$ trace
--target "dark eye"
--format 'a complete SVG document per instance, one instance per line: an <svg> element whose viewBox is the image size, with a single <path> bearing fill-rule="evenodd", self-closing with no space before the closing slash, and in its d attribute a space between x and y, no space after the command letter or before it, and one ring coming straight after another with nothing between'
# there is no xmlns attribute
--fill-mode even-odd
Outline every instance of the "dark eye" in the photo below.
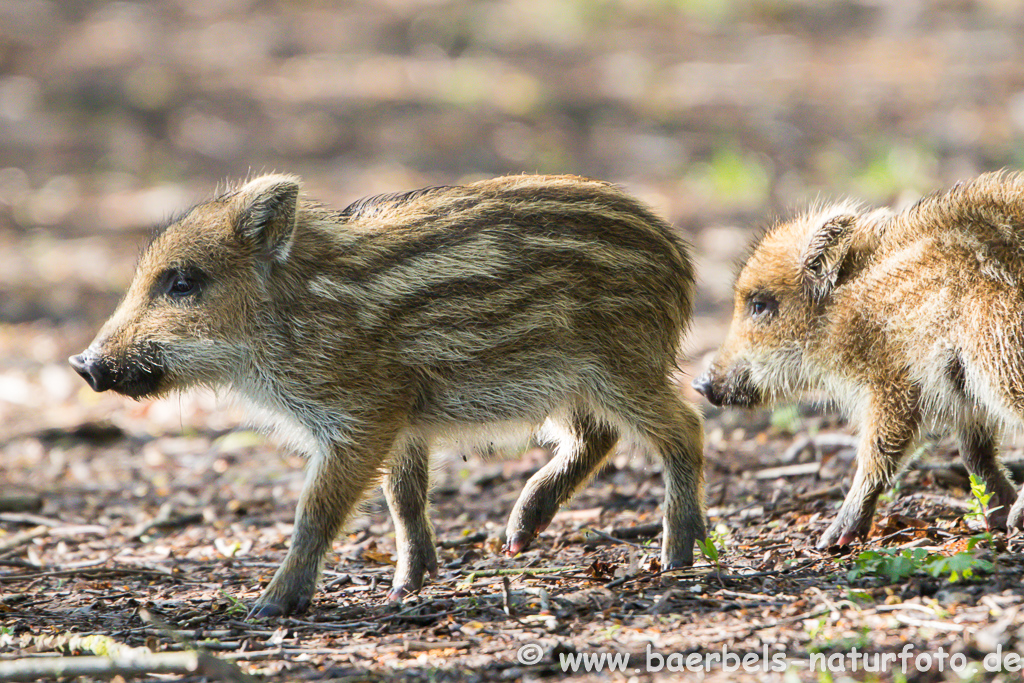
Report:
<svg viewBox="0 0 1024 683"><path fill-rule="evenodd" d="M774 314L777 310L777 301L773 296L763 293L758 293L751 296L748 300L748 306L751 317L756 318L765 318Z"/></svg>
<svg viewBox="0 0 1024 683"><path fill-rule="evenodd" d="M174 299L182 299L193 296L199 293L202 283L202 279L199 273L193 269L176 269L165 272L163 279L163 293Z"/></svg>
<svg viewBox="0 0 1024 683"><path fill-rule="evenodd" d="M171 282L168 292L171 296L186 296L193 293L196 288L196 284L194 280L184 275L177 275Z"/></svg>

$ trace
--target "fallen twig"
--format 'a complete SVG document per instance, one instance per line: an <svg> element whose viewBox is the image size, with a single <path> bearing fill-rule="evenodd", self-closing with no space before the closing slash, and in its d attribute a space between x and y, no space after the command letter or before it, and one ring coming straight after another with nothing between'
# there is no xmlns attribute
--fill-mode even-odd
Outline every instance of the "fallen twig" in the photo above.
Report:
<svg viewBox="0 0 1024 683"><path fill-rule="evenodd" d="M223 660L247 660L276 659L285 656L290 656L345 655L351 654L351 649L318 647L312 648L281 647L277 648L239 652L223 653L219 658Z"/></svg>
<svg viewBox="0 0 1024 683"><path fill-rule="evenodd" d="M84 636L80 634L64 634L56 636L35 636L36 646L59 651L83 651L93 653L98 656L56 656L44 658L25 658L9 661L0 661L0 681L31 681L43 678L61 678L131 676L150 674L166 674L199 673L217 679L242 683L254 683L254 679L240 671L233 663L221 661L206 653L194 651L155 653L144 647L132 648L105 635Z"/></svg>
<svg viewBox="0 0 1024 683"><path fill-rule="evenodd" d="M817 460L821 450L857 449L860 440L856 436L838 433L827 433L807 436L796 439L780 458L784 462L792 462L805 450L810 449L815 459Z"/></svg>
<svg viewBox="0 0 1024 683"><path fill-rule="evenodd" d="M658 577L672 574L677 575L684 572L701 571L691 567L682 567L674 569L664 569L657 572L638 572L624 575L605 584L604 588L609 589L617 587L629 582L639 579L653 579ZM692 577L696 579L701 577Z"/></svg>
<svg viewBox="0 0 1024 683"><path fill-rule="evenodd" d="M90 677L109 678L116 676L131 677L158 674L201 674L222 680L235 681L255 681L228 662L223 662L205 653L189 652L154 653L147 655L134 655L129 658L114 658L98 656L57 657L45 658L24 658L0 663L0 681L35 681L41 679Z"/></svg>
<svg viewBox="0 0 1024 683"><path fill-rule="evenodd" d="M547 574L555 574L569 572L578 572L585 571L586 567L572 566L565 566L561 567L539 568L520 568L500 569L478 570L471 572L466 576L464 583L468 584L473 582L477 578L507 576L518 576L532 574L538 575Z"/></svg>
<svg viewBox="0 0 1024 683"><path fill-rule="evenodd" d="M646 614L661 614L667 611L670 603L672 599L683 594L680 590L674 588L670 588L655 600L651 607L646 610Z"/></svg>
<svg viewBox="0 0 1024 683"><path fill-rule="evenodd" d="M151 576L171 579L178 582L191 583L202 583L196 580L189 581L168 571L167 572L149 569L134 568L122 566L108 568L104 567L91 567L59 569L21 574L14 573L8 574L0 574L0 583L7 583L53 577L78 576L90 578L96 578L116 576Z"/></svg>
<svg viewBox="0 0 1024 683"><path fill-rule="evenodd" d="M818 474L821 468L821 461L815 461L813 462L796 464L767 468L759 470L754 473L754 478L758 480L800 476L814 475Z"/></svg>
<svg viewBox="0 0 1024 683"><path fill-rule="evenodd" d="M44 525L39 525L32 529L17 533L7 538L0 541L0 552L4 552L25 544L37 537L46 534L50 528Z"/></svg>
<svg viewBox="0 0 1024 683"><path fill-rule="evenodd" d="M660 522L633 526L619 527L613 528L610 534L617 539L622 540L633 540L651 538L658 536L663 531L663 524Z"/></svg>
<svg viewBox="0 0 1024 683"><path fill-rule="evenodd" d="M468 649L474 646L471 641L424 641L406 640L403 645L405 651L417 652L418 651L427 651L443 649Z"/></svg>
<svg viewBox="0 0 1024 683"><path fill-rule="evenodd" d="M37 512L42 508L43 502L41 495L20 495L0 496L0 512L9 513L22 513L26 512L31 513Z"/></svg>
<svg viewBox="0 0 1024 683"><path fill-rule="evenodd" d="M506 576L502 576L503 600L503 609L506 615L510 616L514 616L513 612L510 579Z"/></svg>
<svg viewBox="0 0 1024 683"><path fill-rule="evenodd" d="M486 532L479 532L460 537L442 540L438 545L442 548L446 549L450 549L466 545L484 542L487 540L488 536Z"/></svg>
<svg viewBox="0 0 1024 683"><path fill-rule="evenodd" d="M933 620L918 619L899 612L892 614L896 620L905 624L920 627L924 627L951 632L960 632L964 631L966 627L961 625Z"/></svg>
<svg viewBox="0 0 1024 683"><path fill-rule="evenodd" d="M152 520L137 527L128 534L128 539L137 540L154 529L165 530L179 528L198 523L203 521L203 513L192 513L175 516L161 514Z"/></svg>
<svg viewBox="0 0 1024 683"><path fill-rule="evenodd" d="M968 478L970 474L964 464L960 462L932 463L928 463L915 461L911 463L907 469L923 471L929 471L948 470ZM1024 476L1024 460L1003 460L1002 465L1006 467L1013 475L1014 479L1018 480Z"/></svg>
<svg viewBox="0 0 1024 683"><path fill-rule="evenodd" d="M23 524L40 525L48 527L57 527L67 525L65 521L28 513L0 513L0 522L16 524Z"/></svg>
<svg viewBox="0 0 1024 683"><path fill-rule="evenodd" d="M635 542L614 536L614 535L591 528L585 527L582 531L586 534L592 534L602 538L612 543L629 545L636 548L641 549L657 550L660 549L653 546L644 546Z"/></svg>

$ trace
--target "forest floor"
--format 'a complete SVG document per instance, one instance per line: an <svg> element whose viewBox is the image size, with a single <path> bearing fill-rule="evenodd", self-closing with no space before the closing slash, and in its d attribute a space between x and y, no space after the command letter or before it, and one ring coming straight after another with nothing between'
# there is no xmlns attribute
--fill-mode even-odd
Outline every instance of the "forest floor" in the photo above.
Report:
<svg viewBox="0 0 1024 683"><path fill-rule="evenodd" d="M1020 538L984 534L984 524L973 517L969 483L949 441L933 442L880 505L871 539L841 555L815 550L815 542L834 514L852 474L853 437L838 416L800 405L767 412L719 411L707 406L707 509L717 558L699 555L694 568L662 573L658 560L663 486L659 462L641 454L622 453L556 517L530 550L510 559L500 552L505 521L522 487L548 456L538 449L501 461L451 454L436 469L433 507L441 566L439 577L398 607L385 602L396 552L392 524L379 493L336 542L310 612L293 618L246 621L246 613L285 554L302 479L302 462L240 425L241 415L205 393L141 403L93 393L50 357L75 339L42 324L5 327L6 349L35 349L35 357L8 362L5 393L25 400L6 409L0 441L4 512L0 512L0 679L41 675L52 665L77 666L85 660L57 655L114 654L126 659L155 656L170 669L160 680L241 680L245 675L293 680L531 680L561 675L575 661L584 680L653 679L681 669L706 680L899 680L905 662L907 680L1021 680L1013 659L1024 645L1024 551ZM189 674L173 654L197 650L208 653ZM602 655L629 655L629 661L604 659L603 670L584 671Z"/></svg>
<svg viewBox="0 0 1024 683"><path fill-rule="evenodd" d="M384 603L394 568L394 529L379 493L335 543L311 609L298 617L248 621L245 616L287 551L304 463L246 428L243 414L203 393L139 403L89 390L64 359L85 347L121 297L150 227L209 194L218 182L271 168L299 173L313 196L337 207L365 195L520 172L575 173L613 180L650 203L692 242L699 277L696 319L679 388L697 402L687 383L722 338L731 303L730 271L759 227L818 198L849 196L894 207L983 171L1021 167L1024 132L1024 16L1013 2L740 1L702 2L327 2L0 0L0 680L64 678L152 680L534 680L559 678L576 663L581 681L680 677L718 681L1019 681L1024 641L1024 545L1020 537L986 536L953 443L937 436L880 503L872 538L840 555L814 549L853 478L853 432L837 415L801 404L758 413L706 406L707 502L713 544L691 569L663 573L658 565L663 485L659 460L623 452L559 514L530 550L512 559L500 553L505 522L524 484L547 458L537 450L499 461L452 453L438 463L432 505L442 568L436 580L398 607ZM1010 442L1005 455L1021 481L1022 444Z"/></svg>

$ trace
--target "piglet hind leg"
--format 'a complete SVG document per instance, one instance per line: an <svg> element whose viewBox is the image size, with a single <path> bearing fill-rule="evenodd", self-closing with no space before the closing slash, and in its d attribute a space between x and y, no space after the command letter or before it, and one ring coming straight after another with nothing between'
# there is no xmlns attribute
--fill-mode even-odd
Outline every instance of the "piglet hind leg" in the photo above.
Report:
<svg viewBox="0 0 1024 683"><path fill-rule="evenodd" d="M918 431L917 393L911 386L874 402L864 426L856 459L857 469L851 488L844 501L836 518L820 538L817 547L821 549L837 546L848 546L856 540L866 538L870 531L879 496L891 485L911 449Z"/></svg>
<svg viewBox="0 0 1024 683"><path fill-rule="evenodd" d="M383 450L371 449L364 451L339 446L329 452L317 456L311 461L297 509L294 530L289 550L284 561L250 612L249 618L283 616L300 613L308 609L314 594L323 558L351 512L369 486L378 480L377 472L383 459L373 453L387 453L391 444L385 444Z"/></svg>
<svg viewBox="0 0 1024 683"><path fill-rule="evenodd" d="M526 550L532 542L548 525L561 505L568 501L589 479L606 459L618 440L618 433L614 428L599 421L590 413L580 410L575 413L565 428L565 435L558 443L552 444L556 456L530 479L516 502L507 526L505 552L511 556Z"/></svg>
<svg viewBox="0 0 1024 683"><path fill-rule="evenodd" d="M398 561L391 590L388 594L388 600L398 602L406 596L419 590L422 586L426 575L437 576L438 566L433 530L429 517L428 491L429 487L429 454L425 443L418 437L398 442L384 482L384 492L395 527Z"/></svg>
<svg viewBox="0 0 1024 683"><path fill-rule="evenodd" d="M1024 324L1019 315L1014 317L1014 322L1010 330L1004 330L1000 338L989 341L988 357L999 357L993 349L1016 349L1015 353L1007 358L997 366L999 390L1004 398L1004 405L1018 415L1018 425L1024 421L1024 373L1020 372L1024 364ZM1011 530L1024 529L1024 486L1018 495L1011 496L1012 484L1008 483L1010 489L996 488L997 492L1006 490L1007 500L1015 500L1010 506L1006 520L1006 529ZM996 468L1003 472L1001 465L995 464ZM993 488L1002 486L997 482ZM999 501L1003 502L1002 493ZM989 524L991 529L992 523L990 519Z"/></svg>
<svg viewBox="0 0 1024 683"><path fill-rule="evenodd" d="M988 502L987 524L990 530L1006 530L1011 509L1017 496L1016 491L1009 479L1007 471L999 461L997 455L998 434L980 425L972 425L958 430L961 455L968 472L974 475L984 483L986 491L992 496Z"/></svg>
<svg viewBox="0 0 1024 683"><path fill-rule="evenodd" d="M647 433L648 440L660 454L664 462L664 478L665 492L661 562L664 569L674 569L693 565L694 543L706 539L706 525L704 512L703 429L701 417L695 408L679 399L669 386L665 391L655 396L649 406L649 415L641 423Z"/></svg>

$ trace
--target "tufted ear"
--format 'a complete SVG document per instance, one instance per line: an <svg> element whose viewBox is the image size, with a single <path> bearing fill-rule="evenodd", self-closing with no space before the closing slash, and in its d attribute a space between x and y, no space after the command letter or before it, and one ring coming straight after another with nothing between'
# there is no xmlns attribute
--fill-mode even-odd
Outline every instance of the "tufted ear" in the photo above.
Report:
<svg viewBox="0 0 1024 683"><path fill-rule="evenodd" d="M266 259L282 262L287 259L292 243L297 215L299 179L293 176L274 174L260 177L250 181L240 189L235 200L239 208L236 231L241 239L252 246L256 252Z"/></svg>
<svg viewBox="0 0 1024 683"><path fill-rule="evenodd" d="M802 268L805 291L812 300L819 303L829 295L837 281L838 275L849 250L852 240L852 234L856 219L854 215L845 214L832 217L819 227L812 235L803 257Z"/></svg>

